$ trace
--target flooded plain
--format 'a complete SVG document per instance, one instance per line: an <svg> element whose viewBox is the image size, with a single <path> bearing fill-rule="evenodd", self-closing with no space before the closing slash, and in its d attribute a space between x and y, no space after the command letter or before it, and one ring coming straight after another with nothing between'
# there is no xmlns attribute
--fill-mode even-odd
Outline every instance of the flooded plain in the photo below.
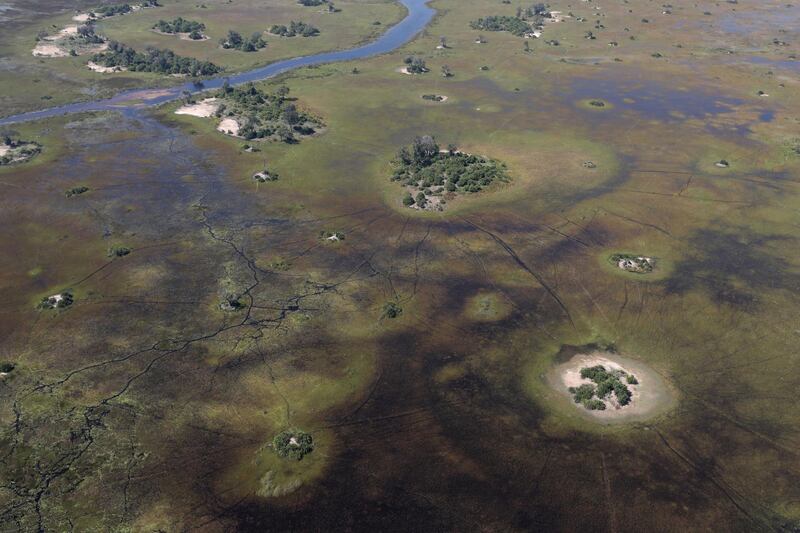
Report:
<svg viewBox="0 0 800 533"><path fill-rule="evenodd" d="M399 53L337 65L307 68L268 82L270 89L286 83L297 102L324 117L326 133L292 145L261 143L254 153L199 118L175 115L176 102L158 108L85 113L10 126L4 131L43 142L41 158L1 171L0 236L0 356L15 366L0 382L3 454L0 521L9 530L398 531L664 530L791 531L800 524L798 415L789 405L797 387L796 314L800 284L797 228L799 160L793 154L792 97L758 98L752 88L713 91L715 74L693 80L679 63L666 73L630 64L605 73L524 54L493 35L479 59L461 51L475 38L464 19L484 14L484 5L449 4L434 28ZM421 134L505 161L514 179L508 186L473 198L445 214L419 214L403 208L389 175L396 150ZM636 354L623 362L647 385L651 376L675 397L645 417L602 425L581 415L568 397L549 386L546 376L578 354ZM395 70L406 53L435 49L440 34L455 35L453 49L430 53L432 67L446 60L458 75L398 80ZM288 428L312 435L315 448L300 461L282 459L274 451L273 437ZM652 276L615 272L606 259L619 251L644 252L660 261ZM41 298L68 289L75 302L64 311L36 309ZM267 166L281 176L276 182L256 183L252 173ZM419 94L448 94L447 106L430 106ZM579 105L587 99L608 102L607 109ZM68 197L65 192L80 185L88 191Z"/></svg>

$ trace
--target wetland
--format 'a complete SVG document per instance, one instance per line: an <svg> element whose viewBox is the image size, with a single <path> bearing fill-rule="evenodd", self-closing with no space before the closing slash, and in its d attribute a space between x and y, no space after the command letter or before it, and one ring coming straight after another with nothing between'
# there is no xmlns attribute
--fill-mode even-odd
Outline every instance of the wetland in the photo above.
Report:
<svg viewBox="0 0 800 533"><path fill-rule="evenodd" d="M0 530L18 531L477 531L648 530L794 531L800 528L800 415L790 407L798 385L800 154L800 80L786 64L800 49L796 10L779 1L658 5L644 0L534 3L463 0L216 1L160 0L157 7L97 13L98 1L5 0L0 45L0 152L9 162L0 166L0 296ZM90 71L85 65L94 53L34 58L31 47L92 11L94 31L137 65L139 53L164 70L209 63L225 70L220 75L179 78L148 70ZM220 46L231 29L248 38L259 31L267 46L250 54ZM158 28L194 30L208 39L182 39ZM417 66L419 75L399 75L397 69Z"/></svg>

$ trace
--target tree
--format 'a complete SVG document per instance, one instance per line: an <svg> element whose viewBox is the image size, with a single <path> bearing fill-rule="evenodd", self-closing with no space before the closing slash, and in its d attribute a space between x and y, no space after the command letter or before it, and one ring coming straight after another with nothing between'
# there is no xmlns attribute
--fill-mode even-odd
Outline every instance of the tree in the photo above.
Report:
<svg viewBox="0 0 800 533"><path fill-rule="evenodd" d="M525 41L524 46L524 51L526 52L531 52L530 45L529 41Z"/></svg>
<svg viewBox="0 0 800 533"><path fill-rule="evenodd" d="M421 166L427 166L439 152L439 147L435 140L432 136L425 135L421 137L416 137L413 142L412 148L413 154L413 159L415 163Z"/></svg>
<svg viewBox="0 0 800 533"><path fill-rule="evenodd" d="M415 204L415 201L410 192L406 192L402 200L403 205L407 207L409 207Z"/></svg>
<svg viewBox="0 0 800 533"><path fill-rule="evenodd" d="M417 195L415 201L416 199L416 203L420 208L424 208L427 203L427 199L424 193L425 192L420 191Z"/></svg>
<svg viewBox="0 0 800 533"><path fill-rule="evenodd" d="M447 48L446 38L445 36L441 36L440 39L440 44L439 46L444 49L445 48Z"/></svg>
<svg viewBox="0 0 800 533"><path fill-rule="evenodd" d="M451 71L450 70L449 66L445 65L444 64L441 68L442 76L447 78L448 77L452 77L453 75Z"/></svg>

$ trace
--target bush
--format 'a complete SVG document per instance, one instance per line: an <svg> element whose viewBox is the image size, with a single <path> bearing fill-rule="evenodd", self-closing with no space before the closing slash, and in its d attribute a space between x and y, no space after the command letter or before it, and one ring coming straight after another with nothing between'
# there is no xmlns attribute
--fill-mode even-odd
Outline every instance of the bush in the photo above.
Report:
<svg viewBox="0 0 800 533"><path fill-rule="evenodd" d="M382 317L392 319L396 318L402 315L403 311L402 307L396 302L389 302L384 305Z"/></svg>
<svg viewBox="0 0 800 533"><path fill-rule="evenodd" d="M312 452L314 448L312 435L296 429L291 429L282 432L275 436L273 440L273 446L280 457L294 459L300 461L308 454Z"/></svg>
<svg viewBox="0 0 800 533"><path fill-rule="evenodd" d="M510 16L488 16L469 23L472 29L488 31L507 31L517 36L523 36L532 30L531 25L527 22L519 18Z"/></svg>
<svg viewBox="0 0 800 533"><path fill-rule="evenodd" d="M148 47L145 52L136 52L134 49L112 40L109 44L108 50L94 55L91 61L106 67L121 67L136 72L150 72L166 74L184 74L192 76L208 76L219 73L222 69L210 62L179 56L170 50L161 50Z"/></svg>

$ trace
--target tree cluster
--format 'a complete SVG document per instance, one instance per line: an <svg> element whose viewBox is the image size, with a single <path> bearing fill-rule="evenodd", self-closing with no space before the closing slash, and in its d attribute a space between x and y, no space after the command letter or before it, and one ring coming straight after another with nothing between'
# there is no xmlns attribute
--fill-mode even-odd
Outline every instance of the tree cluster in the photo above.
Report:
<svg viewBox="0 0 800 533"><path fill-rule="evenodd" d="M605 409L604 400L610 396L612 392L621 406L629 405L632 397L631 391L622 380L623 378L629 384L634 385L638 384L638 380L632 375L620 370L608 370L602 365L582 368L580 374L582 378L591 380L594 384L584 384L578 387L572 387L568 390L573 394L574 401L583 405L590 410Z"/></svg>
<svg viewBox="0 0 800 533"><path fill-rule="evenodd" d="M240 87L235 87L225 84L218 93L218 98L223 99L223 104L218 108L217 115L237 117L240 124L239 135L249 140L256 139L274 138L289 143L297 142L296 135L310 135L316 132L315 128L321 125L317 119L297 109L296 105L288 98L289 89L284 86L271 93L260 90L254 84L250 83Z"/></svg>
<svg viewBox="0 0 800 533"><path fill-rule="evenodd" d="M137 52L132 48L113 40L109 45L107 51L96 54L91 58L93 62L106 67L122 67L135 72L151 72L165 74L183 74L193 76L209 76L219 73L222 69L213 63L186 57L179 56L170 50L162 50L148 47L144 52Z"/></svg>
<svg viewBox="0 0 800 533"><path fill-rule="evenodd" d="M305 456L313 451L314 447L312 436L308 433L294 429L290 429L282 432L275 436L273 440L273 446L276 452L280 457L294 459L298 461L302 460Z"/></svg>
<svg viewBox="0 0 800 533"><path fill-rule="evenodd" d="M409 56L404 59L404 63L408 66L406 68L407 72L414 74L420 74L430 71L427 67L424 59L418 56Z"/></svg>
<svg viewBox="0 0 800 533"><path fill-rule="evenodd" d="M267 42L264 40L261 32L256 32L249 38L244 38L237 32L233 30L229 30L226 38L220 40L220 45L225 49L234 49L246 52L253 52L261 49L267 46Z"/></svg>
<svg viewBox="0 0 800 533"><path fill-rule="evenodd" d="M273 25L270 29L270 33L284 37L293 37L297 36L308 37L319 35L320 32L318 28L306 23L297 21L291 21L289 26L283 25Z"/></svg>
<svg viewBox="0 0 800 533"><path fill-rule="evenodd" d="M178 17L171 21L159 20L152 28L164 33L170 34L185 33L189 34L189 38L197 40L202 38L202 32L205 28L204 24L199 22L185 19Z"/></svg>
<svg viewBox="0 0 800 533"><path fill-rule="evenodd" d="M422 196L403 201L408 205L419 204L421 200L425 203L425 192L452 192L471 193L478 192L496 181L507 182L509 178L504 165L498 161L459 152L451 145L447 151L441 151L434 138L429 135L415 138L411 147L404 147L399 151L394 163L395 170L391 179L421 190Z"/></svg>
<svg viewBox="0 0 800 533"><path fill-rule="evenodd" d="M506 16L489 16L475 20L470 23L471 28L486 31L506 31L517 36L522 36L531 31L531 25L520 17Z"/></svg>

